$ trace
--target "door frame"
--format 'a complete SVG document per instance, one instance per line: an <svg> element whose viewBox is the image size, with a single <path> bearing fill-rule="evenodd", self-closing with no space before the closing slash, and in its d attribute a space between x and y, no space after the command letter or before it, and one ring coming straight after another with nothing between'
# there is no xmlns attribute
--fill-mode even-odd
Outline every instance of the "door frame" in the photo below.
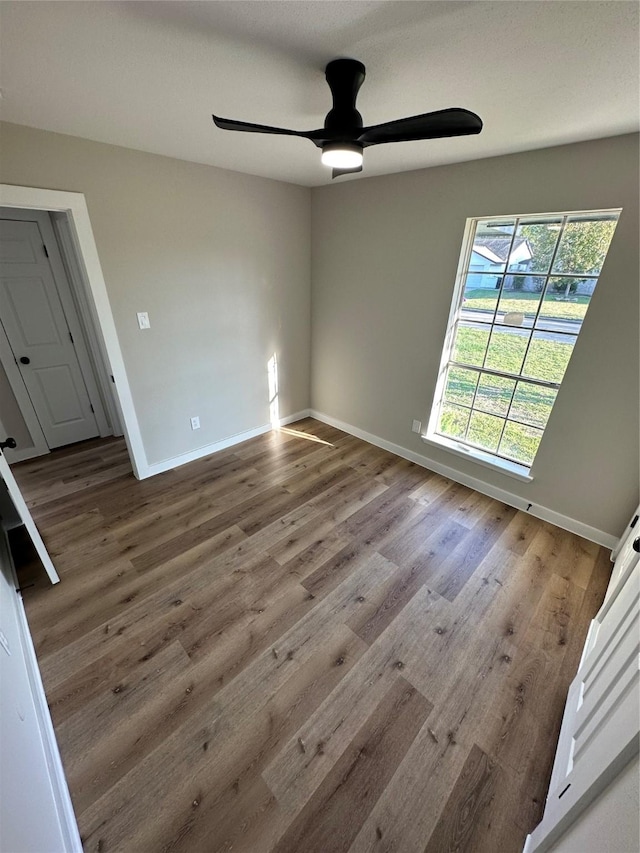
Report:
<svg viewBox="0 0 640 853"><path fill-rule="evenodd" d="M16 514L16 519L22 523L29 535L42 564L52 584L58 583L60 579L38 529L26 503L9 465L2 451L0 449L0 478L4 483Z"/></svg>
<svg viewBox="0 0 640 853"><path fill-rule="evenodd" d="M74 299L74 303L94 370L94 377L98 385L98 392L104 405L106 418L111 431L106 434L123 435L123 430L113 395L111 377L108 371L108 358L102 342L102 338L96 329L95 322L86 294L86 277L78 254L79 250L74 244L71 226L67 214L56 212L49 212L49 219L56 248L61 257L63 264Z"/></svg>
<svg viewBox="0 0 640 853"><path fill-rule="evenodd" d="M98 384L97 369L99 360L91 353L85 329L86 324L81 318L74 284L67 272L67 265L57 241L55 232L48 212L40 210L23 210L4 207L0 207L0 219L5 220L10 219L16 222L31 222L37 225L48 256L48 260L67 325L71 334L78 364L93 411L100 437L105 437L115 434L109 421L103 397ZM6 372L7 365L2 362Z"/></svg>
<svg viewBox="0 0 640 853"><path fill-rule="evenodd" d="M102 339L103 351L106 357L108 371L112 379L113 398L122 427L134 474L140 480L150 475L149 468L122 354L92 229L84 193L51 190L40 188L0 184L0 206L55 212L67 215L70 237L77 251L77 258L84 266L85 273L80 282L84 288L88 307L98 334Z"/></svg>

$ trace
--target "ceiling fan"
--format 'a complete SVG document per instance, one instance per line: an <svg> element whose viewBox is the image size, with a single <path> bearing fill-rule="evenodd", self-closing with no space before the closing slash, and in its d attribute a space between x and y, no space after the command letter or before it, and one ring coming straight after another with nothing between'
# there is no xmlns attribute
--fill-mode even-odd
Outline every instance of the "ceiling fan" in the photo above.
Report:
<svg viewBox="0 0 640 853"><path fill-rule="evenodd" d="M364 128L362 118L355 105L358 92L365 78L365 66L355 59L337 59L328 63L325 70L326 79L332 93L333 107L326 116L323 128L310 131L298 131L222 118L213 114L213 119L217 127L227 130L296 136L308 139L322 150L321 162L333 168L332 177L362 171L363 149L368 146L386 143L460 136L479 133L483 126L482 120L475 113L459 108L451 108L396 120Z"/></svg>

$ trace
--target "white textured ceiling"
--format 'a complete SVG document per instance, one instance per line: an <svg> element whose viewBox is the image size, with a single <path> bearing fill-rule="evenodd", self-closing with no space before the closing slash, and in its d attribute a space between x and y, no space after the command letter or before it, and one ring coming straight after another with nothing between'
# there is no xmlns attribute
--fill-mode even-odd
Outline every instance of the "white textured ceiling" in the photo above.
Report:
<svg viewBox="0 0 640 853"><path fill-rule="evenodd" d="M333 57L355 57L367 65L367 77L357 102L366 125L453 106L464 107L480 114L486 126L480 136L376 146L366 150L363 177L391 173L636 131L639 119L639 3L622 0L542 0L369 2L365 0L257 0L157 2L33 2L21 0L0 3L2 117L8 121L309 186L330 183L330 174L312 143L297 138L233 133L215 128L210 113L248 121L306 130L321 126L331 103L323 68Z"/></svg>

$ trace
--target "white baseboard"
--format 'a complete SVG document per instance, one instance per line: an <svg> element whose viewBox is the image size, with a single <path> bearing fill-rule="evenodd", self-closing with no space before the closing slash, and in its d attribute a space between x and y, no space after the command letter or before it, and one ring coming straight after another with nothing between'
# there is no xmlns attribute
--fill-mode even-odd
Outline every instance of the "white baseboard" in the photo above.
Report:
<svg viewBox="0 0 640 853"><path fill-rule="evenodd" d="M287 417L280 419L279 424L281 426L285 426L289 424L305 418L311 417L311 409L307 408Z"/></svg>
<svg viewBox="0 0 640 853"><path fill-rule="evenodd" d="M140 474L140 479L144 479L181 466L185 464L210 455L268 432L274 427L269 423L231 436L214 443L201 447L180 455L148 465L145 471ZM311 410L305 409L280 419L278 424L282 426L309 416Z"/></svg>
<svg viewBox="0 0 640 853"><path fill-rule="evenodd" d="M525 499L510 492L493 486L479 479L437 462L421 454L412 451L311 408L310 416L374 445L379 447L493 498L551 523L559 527L610 549L616 546L618 538L605 532L543 506L531 504Z"/></svg>

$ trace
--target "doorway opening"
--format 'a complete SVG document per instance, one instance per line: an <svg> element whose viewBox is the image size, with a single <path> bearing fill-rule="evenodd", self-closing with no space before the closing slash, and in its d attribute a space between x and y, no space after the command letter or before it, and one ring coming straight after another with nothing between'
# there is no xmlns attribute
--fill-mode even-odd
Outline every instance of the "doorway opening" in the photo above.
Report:
<svg viewBox="0 0 640 853"><path fill-rule="evenodd" d="M52 450L86 440L122 434L122 429L110 384L111 380L87 299L81 264L73 244L68 217L64 213L0 207L0 408L3 431L14 439L16 448L8 447L5 454L9 464L46 454Z"/></svg>
<svg viewBox="0 0 640 853"><path fill-rule="evenodd" d="M2 184L0 188L0 225L2 229L0 253L0 483L12 501L17 521L22 523L38 553L51 582L57 582L58 576L39 534L30 509L38 506L37 491L48 492L56 467L68 465L59 456L72 454L77 462L95 457L96 444L100 450L106 478L133 474L140 480L150 475L85 200L84 194ZM27 465L42 481L36 490L29 484L27 503L8 463L19 463L14 472ZM96 469L91 472L79 466L74 476L87 487Z"/></svg>

